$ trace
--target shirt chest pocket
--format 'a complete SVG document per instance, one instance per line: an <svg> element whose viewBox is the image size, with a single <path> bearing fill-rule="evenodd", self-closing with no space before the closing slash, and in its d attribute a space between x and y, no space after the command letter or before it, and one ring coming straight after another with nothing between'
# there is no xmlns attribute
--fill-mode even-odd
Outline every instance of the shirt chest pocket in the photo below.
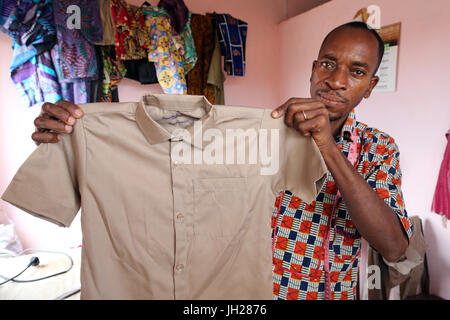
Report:
<svg viewBox="0 0 450 320"><path fill-rule="evenodd" d="M232 237L245 227L248 214L247 183L247 178L236 177L238 178L223 178L201 179L194 180L194 234L201 236L206 236L211 238L226 237Z"/></svg>

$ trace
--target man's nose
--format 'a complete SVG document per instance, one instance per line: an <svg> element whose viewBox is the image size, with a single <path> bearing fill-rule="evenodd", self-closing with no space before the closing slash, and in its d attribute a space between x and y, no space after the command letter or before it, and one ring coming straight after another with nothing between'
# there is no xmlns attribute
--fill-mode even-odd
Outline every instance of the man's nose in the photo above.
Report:
<svg viewBox="0 0 450 320"><path fill-rule="evenodd" d="M345 90L347 89L348 79L348 75L347 71L342 68L336 68L325 81L329 88L335 90Z"/></svg>

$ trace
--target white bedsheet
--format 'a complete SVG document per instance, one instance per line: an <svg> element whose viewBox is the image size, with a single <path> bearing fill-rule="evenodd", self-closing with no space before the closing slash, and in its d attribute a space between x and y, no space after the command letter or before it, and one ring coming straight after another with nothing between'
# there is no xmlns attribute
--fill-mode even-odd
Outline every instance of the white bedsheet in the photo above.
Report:
<svg viewBox="0 0 450 320"><path fill-rule="evenodd" d="M25 283L9 282L0 286L0 300L51 300L61 298L72 292L77 291L78 292L64 299L79 299L80 277L81 247L65 251L73 260L73 267L69 272L46 279L38 281ZM70 265L70 259L66 256L62 254L34 252L33 253L14 257L0 257L0 275L10 278L22 271L29 263L32 256L37 256L41 263L37 266L32 266L16 279L19 280L26 280L39 278L64 271L68 269ZM0 284L5 280L0 277Z"/></svg>

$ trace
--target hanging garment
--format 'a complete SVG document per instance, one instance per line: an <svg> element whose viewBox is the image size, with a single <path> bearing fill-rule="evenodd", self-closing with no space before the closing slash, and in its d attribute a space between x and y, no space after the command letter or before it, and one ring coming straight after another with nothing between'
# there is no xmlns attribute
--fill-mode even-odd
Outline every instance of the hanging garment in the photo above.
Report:
<svg viewBox="0 0 450 320"><path fill-rule="evenodd" d="M56 42L56 33L54 25L52 2L48 0L36 1L27 0L15 1L15 2L4 0L1 7L3 28L12 39L13 57L10 66L11 78L18 90L29 106L46 101L55 102L61 98L61 93L59 85L57 81L54 66L51 60L49 51Z"/></svg>
<svg viewBox="0 0 450 320"><path fill-rule="evenodd" d="M115 60L116 59L115 50L115 46L105 46L100 48L101 50L102 62L104 79L102 85L102 96L100 100L102 102L119 102L118 85L121 81L125 75L127 71L124 65L124 62Z"/></svg>
<svg viewBox="0 0 450 320"><path fill-rule="evenodd" d="M402 259L397 262L388 262L377 252L372 247L368 246L368 266L379 266L380 273L373 273L372 277L376 276L380 276L379 281L373 281L372 285L368 290L368 300L386 300L391 297L395 300L404 300L412 296L416 295L420 288L422 292L426 291L427 284L421 286L421 280L427 267L426 265L426 255L427 245L425 241L421 220L418 216L410 216L413 228L412 236L409 240L409 245ZM391 294L391 290L399 285L399 290L398 294ZM380 286L376 287L377 282Z"/></svg>
<svg viewBox="0 0 450 320"><path fill-rule="evenodd" d="M187 87L184 68L183 67L183 58L176 46L171 35L171 28L169 19L165 12L152 7L146 7L143 11L146 16L146 22L148 27L150 39L148 59L154 63L159 83L165 93L180 94L185 94L187 91Z"/></svg>
<svg viewBox="0 0 450 320"><path fill-rule="evenodd" d="M197 14L193 14L192 19L190 24L197 54L197 62L195 66L187 75L187 93L193 95L203 95L213 104L215 104L215 91L214 86L208 84L208 76L214 49L215 45L215 30L213 27L212 17Z"/></svg>
<svg viewBox="0 0 450 320"><path fill-rule="evenodd" d="M50 0L35 1L29 0L16 1L15 7L11 9L10 3L5 11L10 13L3 25L4 29L13 40L13 58L10 65L10 72L35 56L50 49L56 41L56 33L54 25L53 10Z"/></svg>
<svg viewBox="0 0 450 320"><path fill-rule="evenodd" d="M97 64L93 42L101 41L103 37L98 1L84 0L54 0L53 4L55 15L55 21L57 29L58 45L58 61L60 80L89 79L95 79L98 77L97 72ZM69 28L67 19L71 16L67 12L67 8L71 5L78 5L81 9L81 29Z"/></svg>
<svg viewBox="0 0 450 320"><path fill-rule="evenodd" d="M221 50L222 56L225 56L224 69L228 75L239 76L244 76L246 63L245 58L248 24L245 22L235 18L228 14L215 14L215 18L217 23L220 40Z"/></svg>
<svg viewBox="0 0 450 320"><path fill-rule="evenodd" d="M123 61L126 71L125 77L139 82L142 84L153 84L158 83L158 80L154 63L149 61L147 57L146 59L134 60L125 60Z"/></svg>
<svg viewBox="0 0 450 320"><path fill-rule="evenodd" d="M55 64L58 77L61 86L63 99L75 103L82 103L93 102L92 97L96 96L92 94L93 85L91 81L98 81L98 71L97 60L93 42L102 41L103 35L101 24L99 1L83 0L53 0L53 4L57 33L58 43L52 50L52 57ZM72 5L77 5L81 10L81 18L80 29L72 28L69 23L69 19L72 14L66 9Z"/></svg>
<svg viewBox="0 0 450 320"><path fill-rule="evenodd" d="M213 86L214 90L214 98L215 104L220 105L225 105L224 82L226 78L222 66L222 62L221 51L218 36L216 32L215 40L215 44L208 75L207 84Z"/></svg>
<svg viewBox="0 0 450 320"><path fill-rule="evenodd" d="M175 34L172 31L171 35L174 42L183 59L183 67L185 75L191 71L195 66L198 58L197 55L196 48L194 40L191 29L191 13L189 12L188 16L188 20L183 29L179 35Z"/></svg>
<svg viewBox="0 0 450 320"><path fill-rule="evenodd" d="M76 122L72 135L63 135L60 143L40 145L21 167L4 193L2 199L32 214L61 226L69 226L82 206L83 248L81 274L81 299L204 299L231 300L237 299L273 300L270 219L273 199L279 191L288 188L310 203L315 199L327 174L326 164L312 138L302 136L285 125L283 119L272 119L270 109L246 107L212 106L203 96L181 95L155 95L145 95L139 103L95 104L81 105L85 115ZM279 153L278 169L264 173L260 170L268 167L263 161L226 164L223 158L211 164L205 161L197 162L197 153L209 154L211 146L199 131L214 132L225 141L227 132L237 127L260 136L252 142L262 145L266 142ZM190 154L188 162L194 157L195 166L179 160L176 149ZM224 156L230 152L236 155L241 147L233 142L225 145ZM182 118L188 119L189 123L175 121Z"/></svg>
<svg viewBox="0 0 450 320"><path fill-rule="evenodd" d="M41 102L49 102L54 103L62 98L61 90L53 64L50 52L46 51L30 59L23 64L16 68L11 73L11 78L20 94L28 104L29 107Z"/></svg>
<svg viewBox="0 0 450 320"><path fill-rule="evenodd" d="M165 10L169 15L172 27L175 34L180 34L185 27L186 24L189 24L188 19L189 21L189 10L185 4L183 0L162 0L158 3L158 7L166 9Z"/></svg>
<svg viewBox="0 0 450 320"><path fill-rule="evenodd" d="M446 134L447 144L446 148L440 169L431 209L434 212L440 214L444 216L448 219L450 219L450 129Z"/></svg>
<svg viewBox="0 0 450 320"><path fill-rule="evenodd" d="M13 10L16 6L17 4L17 0L0 0L0 32L8 34L8 31L4 26L11 14Z"/></svg>
<svg viewBox="0 0 450 320"><path fill-rule="evenodd" d="M147 50L149 41L149 37L145 22L145 18L142 11L142 8L131 5L122 0L111 0L111 7L113 20L116 30L116 41L115 41L117 60L135 60L147 58Z"/></svg>
<svg viewBox="0 0 450 320"><path fill-rule="evenodd" d="M103 32L102 41L95 42L96 45L114 45L115 43L116 37L114 24L112 16L111 7L111 0L100 0L100 16L102 23L102 30Z"/></svg>

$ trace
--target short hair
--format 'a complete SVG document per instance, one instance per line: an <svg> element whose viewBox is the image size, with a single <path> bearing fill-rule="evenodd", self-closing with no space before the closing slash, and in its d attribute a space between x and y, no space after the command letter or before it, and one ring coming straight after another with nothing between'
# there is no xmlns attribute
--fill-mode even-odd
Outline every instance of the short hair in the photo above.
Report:
<svg viewBox="0 0 450 320"><path fill-rule="evenodd" d="M323 41L321 47L322 48L326 41L332 33L338 30L346 27L351 28L368 31L369 32L375 37L378 43L378 61L377 65L373 74L375 75L379 67L383 57L384 53L384 43L379 34L375 30L365 23L363 22L355 21L351 21L353 22L346 23L335 28L327 34L327 35Z"/></svg>

